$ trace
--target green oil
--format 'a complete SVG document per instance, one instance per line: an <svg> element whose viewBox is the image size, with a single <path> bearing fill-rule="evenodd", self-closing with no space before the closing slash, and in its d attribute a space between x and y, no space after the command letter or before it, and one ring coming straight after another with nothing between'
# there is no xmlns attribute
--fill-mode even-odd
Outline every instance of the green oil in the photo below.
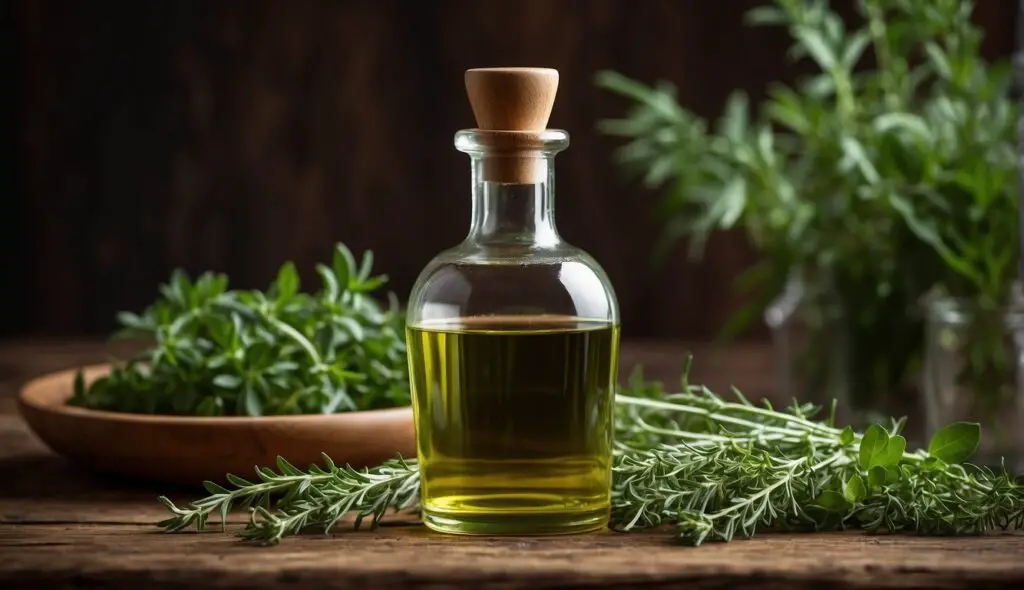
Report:
<svg viewBox="0 0 1024 590"><path fill-rule="evenodd" d="M421 505L425 524L435 530L452 533L485 534L546 534L580 532L606 527L610 503L614 389L617 374L619 326L561 316L490 316L413 326L407 332L421 479Z"/></svg>

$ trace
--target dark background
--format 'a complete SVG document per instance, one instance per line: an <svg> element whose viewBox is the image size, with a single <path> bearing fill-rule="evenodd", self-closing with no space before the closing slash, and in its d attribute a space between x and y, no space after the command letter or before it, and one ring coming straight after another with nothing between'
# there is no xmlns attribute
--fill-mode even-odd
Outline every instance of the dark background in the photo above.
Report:
<svg viewBox="0 0 1024 590"><path fill-rule="evenodd" d="M451 146L455 130L474 126L461 78L465 68L511 64L559 68L562 80L550 125L570 131L572 146L557 159L557 222L565 238L591 252L608 270L619 296L626 337L710 338L741 301L729 281L754 258L739 233L715 237L703 262L688 261L682 249L664 266L653 267L651 254L661 227L653 212L658 196L624 182L610 159L617 142L595 133L596 120L622 115L626 102L594 86L594 73L607 67L649 83L663 77L678 85L682 104L705 116L717 116L730 90L744 87L758 98L767 82L792 79L799 71L784 58L789 41L783 30L745 28L741 14L761 1L749 0L450 0L441 2L328 0L68 2L29 0L3 3L5 64L13 90L3 119L15 144L3 166L10 183L0 204L2 336L103 334L113 328L116 310L144 308L175 266L194 273L209 269L228 272L235 287L265 287L284 260L295 260L305 280L314 281L313 265L328 258L333 242L343 241L355 251L374 249L377 271L391 275L391 287L403 300L421 268L435 253L461 240L469 224L469 160ZM1014 0L977 0L976 19L986 28L988 56L1009 56L1014 47ZM852 0L834 2L852 15Z"/></svg>

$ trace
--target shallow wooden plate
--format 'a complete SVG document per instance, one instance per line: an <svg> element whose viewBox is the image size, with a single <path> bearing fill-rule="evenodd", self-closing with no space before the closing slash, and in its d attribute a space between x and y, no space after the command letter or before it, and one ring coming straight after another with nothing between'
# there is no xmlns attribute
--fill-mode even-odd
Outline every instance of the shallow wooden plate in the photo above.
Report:
<svg viewBox="0 0 1024 590"><path fill-rule="evenodd" d="M76 368L41 376L26 383L19 394L19 410L31 429L55 452L84 467L99 471L159 482L196 486L205 480L223 482L226 474L231 472L252 481L256 466L275 466L277 456L281 455L300 468L322 463L321 452L327 453L337 465L371 466L398 455L415 458L414 428L411 407L334 414L270 417L186 417L133 414L92 410L67 405L66 401L72 394ZM109 365L85 366L84 376L87 383L109 372Z"/></svg>

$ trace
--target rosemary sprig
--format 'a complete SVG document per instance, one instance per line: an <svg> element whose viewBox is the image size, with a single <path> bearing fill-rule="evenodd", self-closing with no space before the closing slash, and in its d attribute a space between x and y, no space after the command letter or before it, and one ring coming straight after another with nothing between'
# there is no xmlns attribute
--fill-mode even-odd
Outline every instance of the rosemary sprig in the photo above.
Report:
<svg viewBox="0 0 1024 590"><path fill-rule="evenodd" d="M1024 489L1007 473L962 464L977 448L981 431L976 424L954 423L936 433L927 450L907 452L900 419L885 428L873 424L863 434L834 426L832 418L814 420L817 407L795 404L784 410L754 405L735 390L736 400L726 400L704 387L689 385L687 362L680 393L665 394L660 383L644 382L639 373L616 399L617 414L611 524L614 530L631 531L675 523L675 537L690 545L752 536L759 530L833 530L846 528L927 534L978 534L995 529L1024 527ZM315 527L329 532L345 514L355 515L356 528L367 516L373 528L389 510L412 511L418 504L419 473L416 461L395 459L373 469L356 470L337 466L325 455L326 468L312 465L306 473L281 460L277 472L258 468L259 484L228 476L234 491L207 482L211 495L180 508L161 498L173 515L159 525L170 533L190 527L203 531L210 513L219 512L222 521L233 506L250 507L252 518L240 537L263 544L275 544L283 537Z"/></svg>
<svg viewBox="0 0 1024 590"><path fill-rule="evenodd" d="M168 532L180 531L194 524L197 530L203 530L210 514L215 511L219 514L222 531L225 527L228 512L235 507L250 508L250 520L239 537L265 544L275 544L284 536L301 531L312 525L321 525L327 534L344 515L355 515L354 528L358 529L368 516L371 528L376 526L388 510L401 511L414 509L418 503L419 473L416 464L399 458L390 460L371 470L356 470L347 466L339 467L324 453L324 468L313 464L306 473L279 457L277 462L279 473L265 467L256 470L261 482L253 483L231 474L226 477L234 489L228 489L209 481L204 484L210 495L192 503L186 508L180 508L163 495L159 499L173 515L157 524ZM273 495L283 495L279 500L272 502Z"/></svg>

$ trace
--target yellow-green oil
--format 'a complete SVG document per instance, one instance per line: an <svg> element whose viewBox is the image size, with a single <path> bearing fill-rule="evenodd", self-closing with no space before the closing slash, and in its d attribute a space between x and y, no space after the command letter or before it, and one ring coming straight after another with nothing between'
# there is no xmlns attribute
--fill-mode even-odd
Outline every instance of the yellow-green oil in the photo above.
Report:
<svg viewBox="0 0 1024 590"><path fill-rule="evenodd" d="M421 481L421 505L425 524L436 531L471 534L548 534L582 532L606 527L610 503L614 390L618 364L619 330L618 325L559 316L494 316L470 318L409 327L407 332Z"/></svg>

